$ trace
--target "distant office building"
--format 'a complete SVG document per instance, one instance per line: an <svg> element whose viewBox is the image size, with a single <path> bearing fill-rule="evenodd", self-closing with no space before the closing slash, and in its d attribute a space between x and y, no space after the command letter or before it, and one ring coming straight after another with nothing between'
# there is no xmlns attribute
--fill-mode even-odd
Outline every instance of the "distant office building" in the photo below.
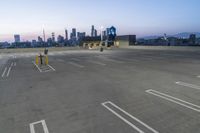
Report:
<svg viewBox="0 0 200 133"><path fill-rule="evenodd" d="M68 41L68 31L69 30L65 29L65 40Z"/></svg>
<svg viewBox="0 0 200 133"><path fill-rule="evenodd" d="M73 37L76 37L76 28L74 28L73 27L72 32Z"/></svg>
<svg viewBox="0 0 200 133"><path fill-rule="evenodd" d="M116 39L116 44L120 47L132 46L136 44L136 35L124 35L120 36L117 36Z"/></svg>
<svg viewBox="0 0 200 133"><path fill-rule="evenodd" d="M96 36L93 34L95 34L95 30L94 25L92 25L91 32L91 37L92 37Z"/></svg>
<svg viewBox="0 0 200 133"><path fill-rule="evenodd" d="M196 35L195 34L191 34L189 38L189 43L193 45L196 44Z"/></svg>
<svg viewBox="0 0 200 133"><path fill-rule="evenodd" d="M79 40L83 39L86 35L86 32L78 32L77 34L78 40Z"/></svg>
<svg viewBox="0 0 200 133"><path fill-rule="evenodd" d="M53 42L57 41L55 39L55 33L53 31L52 36L52 42Z"/></svg>
<svg viewBox="0 0 200 133"><path fill-rule="evenodd" d="M19 43L20 41L20 35L14 35L14 37L15 43Z"/></svg>
<svg viewBox="0 0 200 133"><path fill-rule="evenodd" d="M97 30L95 28L94 33L94 37L97 37Z"/></svg>
<svg viewBox="0 0 200 133"><path fill-rule="evenodd" d="M42 43L43 41L42 37L38 36L38 43Z"/></svg>
<svg viewBox="0 0 200 133"><path fill-rule="evenodd" d="M108 32L110 32L110 28L106 28L106 35L107 37L110 33Z"/></svg>
<svg viewBox="0 0 200 133"><path fill-rule="evenodd" d="M57 42L60 43L64 43L64 39L65 40L63 36L59 35L57 38Z"/></svg>
<svg viewBox="0 0 200 133"><path fill-rule="evenodd" d="M91 32L91 37L97 37L97 31L94 27L94 25L92 25Z"/></svg>
<svg viewBox="0 0 200 133"><path fill-rule="evenodd" d="M104 38L105 37L107 36L106 31L103 31L102 33Z"/></svg>
<svg viewBox="0 0 200 133"><path fill-rule="evenodd" d="M0 48L9 48L11 45L7 42L0 42Z"/></svg>
<svg viewBox="0 0 200 133"><path fill-rule="evenodd" d="M73 27L72 32L70 36L71 41L72 40L76 40L76 28L74 28Z"/></svg>
<svg viewBox="0 0 200 133"><path fill-rule="evenodd" d="M53 44L52 38L48 38L47 41L48 46L52 46Z"/></svg>
<svg viewBox="0 0 200 133"><path fill-rule="evenodd" d="M37 41L36 40L32 40L31 46L34 47L38 46L37 45Z"/></svg>

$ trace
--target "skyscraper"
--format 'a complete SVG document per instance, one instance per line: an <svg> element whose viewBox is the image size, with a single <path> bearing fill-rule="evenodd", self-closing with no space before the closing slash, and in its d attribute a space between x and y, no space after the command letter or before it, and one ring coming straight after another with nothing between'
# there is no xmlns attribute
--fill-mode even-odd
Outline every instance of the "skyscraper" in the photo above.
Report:
<svg viewBox="0 0 200 133"><path fill-rule="evenodd" d="M53 31L52 36L52 42L55 42L55 33Z"/></svg>
<svg viewBox="0 0 200 133"><path fill-rule="evenodd" d="M60 43L64 43L64 37L60 35L57 37L57 42Z"/></svg>
<svg viewBox="0 0 200 133"><path fill-rule="evenodd" d="M14 35L14 37L15 43L21 42L20 41L20 35Z"/></svg>
<svg viewBox="0 0 200 133"><path fill-rule="evenodd" d="M68 32L66 28L65 31L65 40L68 41Z"/></svg>
<svg viewBox="0 0 200 133"><path fill-rule="evenodd" d="M106 35L107 37L110 33L108 32L110 32L110 28L106 28Z"/></svg>
<svg viewBox="0 0 200 133"><path fill-rule="evenodd" d="M91 37L94 37L95 32L94 25L92 25L91 33Z"/></svg>
<svg viewBox="0 0 200 133"><path fill-rule="evenodd" d="M95 28L94 33L94 37L97 37L97 30Z"/></svg>
<svg viewBox="0 0 200 133"><path fill-rule="evenodd" d="M38 43L42 43L43 41L42 37L38 36Z"/></svg>
<svg viewBox="0 0 200 133"><path fill-rule="evenodd" d="M86 32L78 32L77 35L78 40L79 40L83 39L86 35Z"/></svg>
<svg viewBox="0 0 200 133"><path fill-rule="evenodd" d="M76 40L76 28L73 28L72 31L71 36L70 34L71 39Z"/></svg>

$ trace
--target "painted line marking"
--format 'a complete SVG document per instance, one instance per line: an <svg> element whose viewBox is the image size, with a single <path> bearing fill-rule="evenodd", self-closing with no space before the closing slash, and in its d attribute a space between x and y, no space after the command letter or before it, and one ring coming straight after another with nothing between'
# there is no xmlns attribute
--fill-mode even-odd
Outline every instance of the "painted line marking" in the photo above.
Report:
<svg viewBox="0 0 200 133"><path fill-rule="evenodd" d="M6 77L9 77L10 72L12 67L9 67Z"/></svg>
<svg viewBox="0 0 200 133"><path fill-rule="evenodd" d="M47 66L50 67L53 71L57 71L50 65Z"/></svg>
<svg viewBox="0 0 200 133"><path fill-rule="evenodd" d="M196 105L191 103L177 98L166 94L162 93L161 92L150 89L151 90L146 90L146 92L153 95L164 99L180 105L193 110L199 112L200 112L200 106Z"/></svg>
<svg viewBox="0 0 200 133"><path fill-rule="evenodd" d="M7 70L7 68L6 66L2 74L2 76L3 78Z"/></svg>
<svg viewBox="0 0 200 133"><path fill-rule="evenodd" d="M80 68L84 68L85 67L81 65L73 62L67 62L72 65Z"/></svg>
<svg viewBox="0 0 200 133"><path fill-rule="evenodd" d="M32 63L37 67L40 72L42 72L42 71L37 64L33 61Z"/></svg>
<svg viewBox="0 0 200 133"><path fill-rule="evenodd" d="M187 83L179 81L178 82L174 82L178 85L179 85L191 88L195 89L200 90L200 86L199 86L192 84Z"/></svg>
<svg viewBox="0 0 200 133"><path fill-rule="evenodd" d="M154 133L159 133L159 132L155 130L143 122L137 118L133 116L127 112L120 108L120 107L109 101L102 103L102 107L103 106L115 115L126 123L134 129L138 131L140 133L146 133L140 129L132 123L119 114L111 108L106 105L106 104L110 104L111 105L123 113L131 118L145 127L149 130Z"/></svg>
<svg viewBox="0 0 200 133"><path fill-rule="evenodd" d="M87 62L89 62L99 65L106 66L106 64L96 61L92 61L90 60Z"/></svg>
<svg viewBox="0 0 200 133"><path fill-rule="evenodd" d="M40 120L42 121L33 122L35 123L30 123L30 131L31 133L35 133L35 130L34 125L39 124L41 123L43 128L44 133L49 133L48 127L47 126L45 120Z"/></svg>

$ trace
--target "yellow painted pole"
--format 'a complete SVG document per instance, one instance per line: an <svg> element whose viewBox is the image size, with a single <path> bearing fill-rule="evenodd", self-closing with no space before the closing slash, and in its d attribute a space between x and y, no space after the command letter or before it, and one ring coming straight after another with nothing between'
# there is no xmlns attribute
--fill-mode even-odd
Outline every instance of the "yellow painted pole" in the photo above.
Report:
<svg viewBox="0 0 200 133"><path fill-rule="evenodd" d="M48 65L49 64L48 57L46 54L45 59L45 65Z"/></svg>
<svg viewBox="0 0 200 133"><path fill-rule="evenodd" d="M39 66L39 58L37 54L35 62L37 66L38 64Z"/></svg>

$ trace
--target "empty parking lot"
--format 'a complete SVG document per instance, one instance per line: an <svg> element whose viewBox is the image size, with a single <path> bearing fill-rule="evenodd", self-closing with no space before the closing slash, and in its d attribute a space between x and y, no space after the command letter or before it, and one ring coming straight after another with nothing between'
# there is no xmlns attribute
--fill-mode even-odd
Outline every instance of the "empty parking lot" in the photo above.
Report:
<svg viewBox="0 0 200 133"><path fill-rule="evenodd" d="M144 48L133 49L116 49L106 50L102 53L97 50L71 50L54 53L49 52L49 67L40 70L34 65L35 53L29 54L10 54L5 56L1 56L0 69L0 133L200 133L200 81L200 53L197 48L190 48L190 50L177 48Z"/></svg>

